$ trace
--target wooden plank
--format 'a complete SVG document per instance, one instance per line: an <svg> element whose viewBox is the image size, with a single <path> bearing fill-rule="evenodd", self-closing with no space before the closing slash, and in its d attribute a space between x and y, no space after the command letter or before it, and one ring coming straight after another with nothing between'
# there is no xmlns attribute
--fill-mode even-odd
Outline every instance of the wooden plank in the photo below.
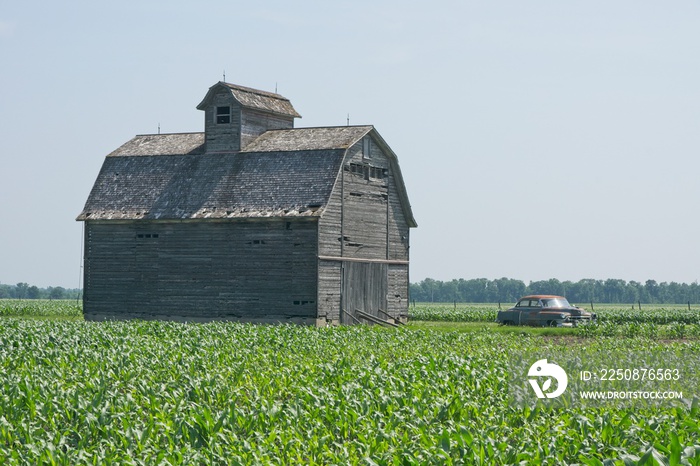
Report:
<svg viewBox="0 0 700 466"><path fill-rule="evenodd" d="M398 265L407 265L410 263L408 261L400 260L373 259L366 258L350 257L324 256L318 255L318 259L322 260L331 261L341 261L369 263L376 263Z"/></svg>
<svg viewBox="0 0 700 466"><path fill-rule="evenodd" d="M347 311L343 308L342 309L342 313L352 318L352 320L356 322L357 324L361 324L363 323L352 314Z"/></svg>
<svg viewBox="0 0 700 466"><path fill-rule="evenodd" d="M354 311L359 314L361 317L366 319L374 323L382 325L386 325L391 327L398 328L398 325L394 323L381 319L358 309Z"/></svg>
<svg viewBox="0 0 700 466"><path fill-rule="evenodd" d="M387 313L383 310L382 309L378 309L378 312L383 315L388 319L391 319L395 324L404 325L406 325L404 323L399 320L396 319Z"/></svg>

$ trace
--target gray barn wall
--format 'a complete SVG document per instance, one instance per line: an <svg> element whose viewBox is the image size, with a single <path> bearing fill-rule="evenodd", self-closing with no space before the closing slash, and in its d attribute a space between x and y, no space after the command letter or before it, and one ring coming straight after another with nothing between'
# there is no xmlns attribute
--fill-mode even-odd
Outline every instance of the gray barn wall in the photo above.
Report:
<svg viewBox="0 0 700 466"><path fill-rule="evenodd" d="M341 298L341 270L342 262L336 261L319 260L318 307L318 315L320 319L325 319L331 322L340 322L341 316L340 308Z"/></svg>
<svg viewBox="0 0 700 466"><path fill-rule="evenodd" d="M346 257L359 261L375 262L375 266L365 272L365 277L375 277L379 270L387 274L385 282L386 294L383 298L382 309L395 317L408 317L408 264L394 262L408 261L408 225L399 200L399 196L389 160L377 144L372 143L370 157L363 158L363 144L361 140L348 150L343 165L343 171L331 195L329 202L319 223L319 256ZM353 323L341 311L341 307L380 302L376 296L362 296L359 283L355 286L345 283L340 285L344 276L362 280L359 269L348 261L333 261L321 260L319 264L319 316L345 323ZM385 178L375 179L352 169L351 164L363 166L368 165L385 170ZM376 294L377 288L370 283L367 287L367 293Z"/></svg>
<svg viewBox="0 0 700 466"><path fill-rule="evenodd" d="M259 220L175 222L159 221L115 222L86 221L85 289L84 310L86 319L93 320L132 318L201 321L224 319L257 322L288 322L316 324L317 293L317 229L315 220L297 219L290 220Z"/></svg>

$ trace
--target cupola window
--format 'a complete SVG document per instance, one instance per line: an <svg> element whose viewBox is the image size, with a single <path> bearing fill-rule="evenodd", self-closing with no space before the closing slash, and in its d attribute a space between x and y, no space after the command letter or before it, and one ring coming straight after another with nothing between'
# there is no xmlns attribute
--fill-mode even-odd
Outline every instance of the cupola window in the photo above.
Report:
<svg viewBox="0 0 700 466"><path fill-rule="evenodd" d="M231 121L231 106L216 106L216 124L229 124Z"/></svg>

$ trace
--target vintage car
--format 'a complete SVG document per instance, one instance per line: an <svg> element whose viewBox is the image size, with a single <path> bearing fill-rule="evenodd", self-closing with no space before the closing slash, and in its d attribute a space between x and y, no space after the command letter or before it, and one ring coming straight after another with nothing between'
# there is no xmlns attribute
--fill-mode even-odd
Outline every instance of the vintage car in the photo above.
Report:
<svg viewBox="0 0 700 466"><path fill-rule="evenodd" d="M557 326L575 326L581 323L592 321L596 319L596 315L576 306L571 305L565 297L551 295L529 295L521 298L514 307L504 311L498 311L496 322L505 325Z"/></svg>

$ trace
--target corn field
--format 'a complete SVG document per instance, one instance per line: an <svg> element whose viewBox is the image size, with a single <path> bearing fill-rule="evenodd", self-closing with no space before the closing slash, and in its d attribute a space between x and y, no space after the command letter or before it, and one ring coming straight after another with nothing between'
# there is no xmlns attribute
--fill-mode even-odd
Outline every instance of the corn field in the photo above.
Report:
<svg viewBox="0 0 700 466"><path fill-rule="evenodd" d="M9 299L0 299L0 316L29 317L78 318L82 318L82 302L73 300L58 300L36 299L21 300Z"/></svg>
<svg viewBox="0 0 700 466"><path fill-rule="evenodd" d="M190 324L133 321L96 323L79 320L28 319L23 317L0 317L0 464L43 464L66 465L97 464L365 464L369 465L476 464L582 464L586 465L681 464L700 465L700 401L636 408L571 406L564 410L514 406L508 398L509 359L515 351L537 358L549 350L568 354L672 350L698 361L700 344L697 340L655 341L642 336L611 338L594 335L564 339L491 332L448 332L406 328L397 330L363 326L327 328L249 325L229 323Z"/></svg>

